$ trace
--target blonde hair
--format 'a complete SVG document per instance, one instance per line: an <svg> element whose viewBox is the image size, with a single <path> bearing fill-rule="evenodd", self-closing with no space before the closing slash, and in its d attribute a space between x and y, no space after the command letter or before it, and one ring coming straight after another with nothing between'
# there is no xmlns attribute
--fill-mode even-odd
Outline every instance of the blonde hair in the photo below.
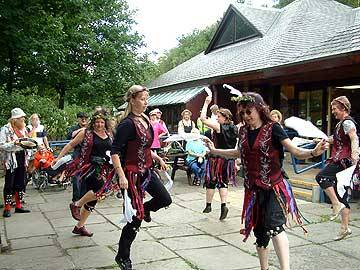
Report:
<svg viewBox="0 0 360 270"><path fill-rule="evenodd" d="M192 116L192 112L188 109L185 109L181 112L181 116L184 117L185 113L189 113L190 117Z"/></svg>
<svg viewBox="0 0 360 270"><path fill-rule="evenodd" d="M134 85L129 88L124 97L124 99L127 103L127 107L125 108L124 112L119 118L119 123L123 120L129 115L132 110L132 107L130 102L131 98L135 98L138 93L145 91L149 92L149 91L146 87L139 85Z"/></svg>
<svg viewBox="0 0 360 270"><path fill-rule="evenodd" d="M278 116L279 120L279 123L283 122L282 121L282 113L278 110L275 109L270 112L270 116L274 114Z"/></svg>

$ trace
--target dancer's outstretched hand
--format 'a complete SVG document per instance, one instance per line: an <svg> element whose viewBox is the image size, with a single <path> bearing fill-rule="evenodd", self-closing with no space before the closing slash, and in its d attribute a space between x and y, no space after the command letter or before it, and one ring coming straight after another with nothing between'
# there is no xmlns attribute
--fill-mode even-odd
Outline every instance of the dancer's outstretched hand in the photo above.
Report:
<svg viewBox="0 0 360 270"><path fill-rule="evenodd" d="M205 142L207 147L208 147L210 151L211 153L211 151L216 149L213 142L209 139L204 139Z"/></svg>
<svg viewBox="0 0 360 270"><path fill-rule="evenodd" d="M159 158L159 160L160 170L165 171L168 169L167 165L166 164L162 158Z"/></svg>
<svg viewBox="0 0 360 270"><path fill-rule="evenodd" d="M314 148L313 153L315 156L319 156L320 155L328 149L329 145L329 143L324 139L321 140L321 141L317 143L316 147Z"/></svg>
<svg viewBox="0 0 360 270"><path fill-rule="evenodd" d="M128 179L127 181L126 177L120 177L119 180L119 184L120 188L124 189L128 189Z"/></svg>

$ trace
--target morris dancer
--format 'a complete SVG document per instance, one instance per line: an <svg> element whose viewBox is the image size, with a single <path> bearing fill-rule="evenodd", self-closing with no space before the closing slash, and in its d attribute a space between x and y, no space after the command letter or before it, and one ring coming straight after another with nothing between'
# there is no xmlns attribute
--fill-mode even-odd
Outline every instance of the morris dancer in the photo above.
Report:
<svg viewBox="0 0 360 270"><path fill-rule="evenodd" d="M333 212L329 220L335 220L341 213L341 228L334 240L340 240L352 233L349 227L350 207L348 200L348 186L345 193L340 196L336 187L337 186L336 173L337 173L357 163L359 156L359 140L357 134L357 124L350 115L351 104L346 96L341 96L334 99L331 103L331 108L333 116L339 121L335 128L334 136L329 141L329 143L333 143L330 160L328 160L325 168L320 171L316 177L316 180L321 188L324 189L332 204Z"/></svg>
<svg viewBox="0 0 360 270"><path fill-rule="evenodd" d="M220 155L229 158L234 158L241 157L244 171L244 180L245 192L242 218L242 222L245 222L245 228L239 231L245 236L244 241L246 241L253 229L256 239L256 246L261 268L262 270L269 269L268 256L268 244L271 238L279 261L281 270L286 270L290 269L289 258L289 248L288 239L283 227L289 214L294 218L297 223L302 224L297 206L289 184L283 177L281 171L280 156L283 146L290 152L300 159L304 159L320 155L324 152L326 145L325 141L321 141L315 148L310 150L299 148L292 144L286 133L279 124L271 121L268 108L260 94L249 92L240 97L236 98L238 101L238 112L241 120L246 124L239 129L239 149L233 149L225 150L215 149L212 142L208 142L209 149L213 155Z"/></svg>
<svg viewBox="0 0 360 270"><path fill-rule="evenodd" d="M152 127L149 120L144 113L147 107L149 92L145 87L137 85L130 87L125 96L128 105L121 121L117 129L112 149L112 160L117 174L119 178L119 184L122 189L127 189L133 207L136 211L136 215L131 223L127 223L122 230L119 242L119 248L115 260L122 270L132 270L132 263L130 259L130 249L143 220L147 222L151 221L150 211L156 211L171 204L172 200L169 194L157 176L152 170L153 166L153 160L157 160L162 169L166 169L166 165L160 157L150 149L154 136ZM145 191L151 195L152 199L144 203L143 200Z"/></svg>
<svg viewBox="0 0 360 270"><path fill-rule="evenodd" d="M76 177L81 181L86 181L86 190L81 199L70 204L71 213L74 219L79 220L71 233L90 237L94 234L85 228L86 221L93 210L97 202L103 195L102 193L104 184L109 183L114 173L113 168L109 163L110 157L105 153L111 150L112 139L107 132L107 118L103 111L98 111L94 113L88 128L81 130L72 141L69 142L62 150L57 158L52 162L54 164L75 147L81 143L81 147L80 156L69 164L67 171L67 175Z"/></svg>
<svg viewBox="0 0 360 270"><path fill-rule="evenodd" d="M205 182L206 190L206 206L202 213L210 213L212 210L211 205L215 192L215 188L219 189L219 193L221 200L221 208L220 221L226 218L228 213L228 209L226 205L227 199L229 182L235 183L236 174L235 159L228 159L214 155L210 155L207 161L206 168ZM215 120L206 117L208 107L212 100L212 96L207 96L201 111L200 119L204 124L213 130L213 137L217 148L222 149L234 149L236 145L237 131L238 133L237 127L233 124L231 112L227 109L221 108L217 110L216 122Z"/></svg>
<svg viewBox="0 0 360 270"><path fill-rule="evenodd" d="M4 206L3 217L11 217L11 204L12 196L15 195L16 204L15 209L15 213L27 213L31 211L22 207L22 202L24 194L25 184L25 176L27 161L27 155L25 150L19 146L19 139L27 137L25 126L25 114L21 108L14 108L11 112L11 118L9 119L9 123L2 127L0 133L0 162L4 163L6 171L5 174L4 197Z"/></svg>

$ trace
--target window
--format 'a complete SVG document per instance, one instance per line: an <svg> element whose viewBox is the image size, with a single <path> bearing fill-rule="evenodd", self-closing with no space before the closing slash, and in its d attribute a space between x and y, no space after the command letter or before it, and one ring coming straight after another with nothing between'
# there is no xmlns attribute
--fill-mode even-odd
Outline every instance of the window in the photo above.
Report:
<svg viewBox="0 0 360 270"><path fill-rule="evenodd" d="M233 9L230 8L227 12L217 31L206 52L207 53L214 49L220 48L237 42L257 36L261 36L261 33L244 17Z"/></svg>

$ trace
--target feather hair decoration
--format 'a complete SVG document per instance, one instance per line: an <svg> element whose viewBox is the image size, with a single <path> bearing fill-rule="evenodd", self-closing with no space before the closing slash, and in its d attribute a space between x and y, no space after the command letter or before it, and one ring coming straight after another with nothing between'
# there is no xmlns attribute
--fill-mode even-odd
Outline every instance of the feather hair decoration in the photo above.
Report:
<svg viewBox="0 0 360 270"><path fill-rule="evenodd" d="M243 96L241 92L233 87L227 84L223 84L223 87L228 89L230 90L230 94L237 95L235 96L241 97Z"/></svg>

